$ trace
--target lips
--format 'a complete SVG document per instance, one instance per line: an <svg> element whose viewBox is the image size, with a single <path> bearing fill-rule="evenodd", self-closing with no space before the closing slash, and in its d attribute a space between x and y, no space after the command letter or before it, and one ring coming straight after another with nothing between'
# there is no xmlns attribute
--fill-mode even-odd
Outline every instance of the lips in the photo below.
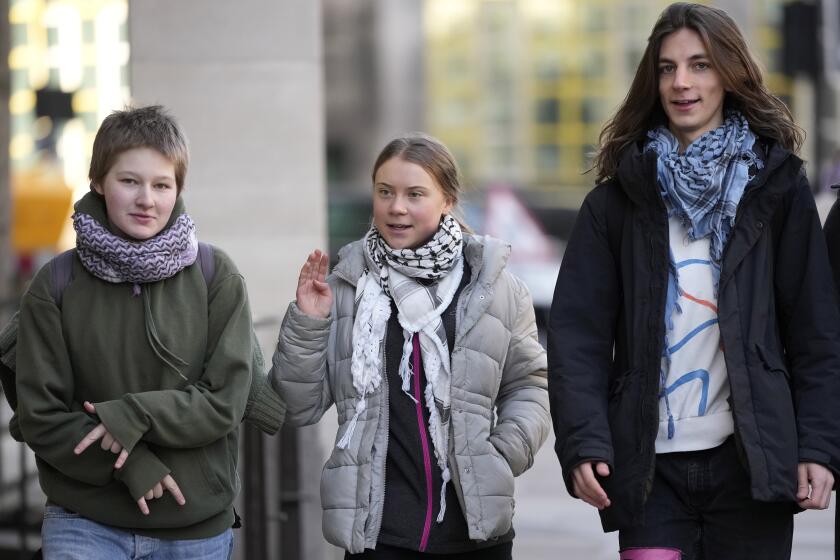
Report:
<svg viewBox="0 0 840 560"><path fill-rule="evenodd" d="M691 99L687 100L672 100L671 103L677 110L688 110L694 107L694 106L701 101L698 99Z"/></svg>
<svg viewBox="0 0 840 560"><path fill-rule="evenodd" d="M143 214L130 214L130 215L134 220L144 224L146 224L154 220L155 219L151 216Z"/></svg>
<svg viewBox="0 0 840 560"><path fill-rule="evenodd" d="M410 225L400 224L388 224L388 227L397 231L404 231L410 228L411 227Z"/></svg>

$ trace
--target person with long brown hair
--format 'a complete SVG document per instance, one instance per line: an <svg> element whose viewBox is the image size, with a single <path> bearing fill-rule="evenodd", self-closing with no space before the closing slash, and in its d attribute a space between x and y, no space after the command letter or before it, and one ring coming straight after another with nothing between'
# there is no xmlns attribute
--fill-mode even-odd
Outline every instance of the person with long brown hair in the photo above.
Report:
<svg viewBox="0 0 840 560"><path fill-rule="evenodd" d="M514 478L528 469L550 429L544 351L538 341L533 304L526 286L505 269L510 247L497 239L472 234L456 216L461 187L455 159L441 141L417 132L388 142L377 158L372 171L372 225L363 238L342 248L333 273L327 278L327 256L319 251L311 253L301 269L296 295L284 318L271 373L275 387L288 405L287 421L293 425L314 424L335 403L339 424L335 446L322 472L323 533L329 542L346 550L345 558L386 560L447 558L463 560L509 560L512 556Z"/></svg>
<svg viewBox="0 0 840 560"><path fill-rule="evenodd" d="M804 136L784 104L767 90L761 71L735 22L722 10L697 4L675 3L664 10L654 27L627 97L603 129L594 165L598 183L583 203L559 272L549 323L549 391L559 458L569 493L598 508L605 531L618 530L622 560L790 558L795 509L826 509L840 460L840 418L833 412L840 393L840 324L824 239L798 150Z"/></svg>

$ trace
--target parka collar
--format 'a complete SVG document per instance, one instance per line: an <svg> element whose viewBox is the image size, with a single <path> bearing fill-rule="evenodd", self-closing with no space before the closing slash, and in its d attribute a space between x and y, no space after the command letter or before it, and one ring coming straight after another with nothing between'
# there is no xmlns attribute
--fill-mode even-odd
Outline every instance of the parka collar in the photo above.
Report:
<svg viewBox="0 0 840 560"><path fill-rule="evenodd" d="M643 152L641 143L632 143L622 154L616 174L616 179L630 200L637 205L644 205L657 202L661 199L656 180L656 168L657 154L651 151ZM782 147L776 142L758 138L758 145L762 146L763 153L764 167L748 186L748 190L767 183L769 177L777 170L790 158L797 174L803 162L788 150ZM785 184L774 184L771 190L780 192L785 189Z"/></svg>

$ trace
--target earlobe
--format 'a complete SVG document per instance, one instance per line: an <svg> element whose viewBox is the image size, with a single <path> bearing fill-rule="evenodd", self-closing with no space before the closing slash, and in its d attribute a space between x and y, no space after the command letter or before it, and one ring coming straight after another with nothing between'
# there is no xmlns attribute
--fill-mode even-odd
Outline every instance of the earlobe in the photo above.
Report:
<svg viewBox="0 0 840 560"><path fill-rule="evenodd" d="M104 195L103 189L102 189L101 185L97 183L91 182L90 187L91 185L91 190L92 190L101 195Z"/></svg>

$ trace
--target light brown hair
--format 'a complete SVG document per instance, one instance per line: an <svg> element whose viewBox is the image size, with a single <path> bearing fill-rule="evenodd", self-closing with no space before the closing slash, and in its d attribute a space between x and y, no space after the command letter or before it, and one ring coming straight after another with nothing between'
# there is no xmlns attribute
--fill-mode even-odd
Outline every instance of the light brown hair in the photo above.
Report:
<svg viewBox="0 0 840 560"><path fill-rule="evenodd" d="M90 185L101 184L118 157L125 151L137 148L150 148L159 152L173 163L178 194L183 188L189 160L187 141L174 118L160 105L136 108L127 108L121 111L114 111L104 119L98 130L94 141L89 172Z"/></svg>
<svg viewBox="0 0 840 560"><path fill-rule="evenodd" d="M791 113L785 104L770 92L764 82L761 69L750 51L740 30L732 18L723 10L699 4L681 2L672 4L664 10L655 24L627 95L614 115L604 126L599 137L599 146L593 165L599 182L614 176L622 153L628 146L645 138L647 131L668 123L660 99L658 85L658 68L660 48L665 37L683 28L693 30L700 36L713 67L721 77L725 90L724 109L736 109L742 113L755 133L764 138L778 142L783 147L797 153L804 140L804 131L794 123Z"/></svg>
<svg viewBox="0 0 840 560"><path fill-rule="evenodd" d="M378 169L386 162L395 157L422 167L435 181L440 187L447 201L451 203L453 215L465 231L471 231L462 218L459 206L460 196L462 189L459 170L455 159L451 152L442 142L431 136L420 132L414 132L391 140L381 151L375 161L371 176L374 183Z"/></svg>

